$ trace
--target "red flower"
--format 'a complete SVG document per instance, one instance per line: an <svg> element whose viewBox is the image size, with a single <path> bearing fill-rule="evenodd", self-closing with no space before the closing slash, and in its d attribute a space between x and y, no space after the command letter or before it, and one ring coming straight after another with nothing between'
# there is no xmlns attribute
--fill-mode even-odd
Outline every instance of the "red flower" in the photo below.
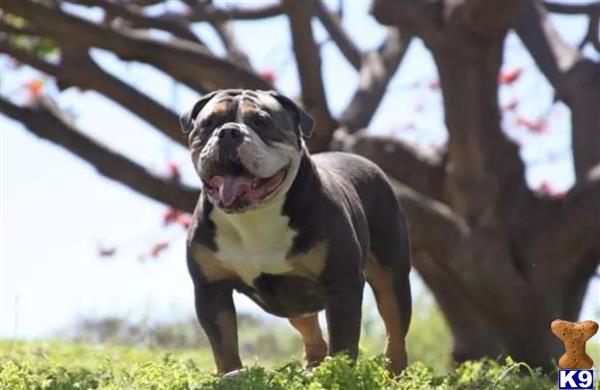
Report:
<svg viewBox="0 0 600 390"><path fill-rule="evenodd" d="M174 162L171 161L167 163L167 174L169 178L170 179L174 181L179 181L181 176L181 174L178 165Z"/></svg>
<svg viewBox="0 0 600 390"><path fill-rule="evenodd" d="M167 226L176 221L177 221L181 213L180 211L171 207L170 207L165 210L165 211L162 218L163 226Z"/></svg>
<svg viewBox="0 0 600 390"><path fill-rule="evenodd" d="M522 117L518 117L515 122L516 125L521 126L526 128L530 131L537 134L544 133L547 129L547 123L542 119L535 121Z"/></svg>
<svg viewBox="0 0 600 390"><path fill-rule="evenodd" d="M156 258L165 250L170 246L169 242L165 240L160 240L153 245L149 253L151 257Z"/></svg>
<svg viewBox="0 0 600 390"><path fill-rule="evenodd" d="M549 195L553 193L553 190L551 186L548 182L544 181L542 181L542 182L538 188L538 190L539 192L544 194Z"/></svg>
<svg viewBox="0 0 600 390"><path fill-rule="evenodd" d="M191 224L192 218L190 214L184 213L174 208L170 207L165 210L163 214L162 219L163 226L167 226L173 223L176 223L187 229L189 228Z"/></svg>
<svg viewBox="0 0 600 390"><path fill-rule="evenodd" d="M111 257L115 255L117 250L116 247L102 247L98 248L98 255L101 257Z"/></svg>
<svg viewBox="0 0 600 390"><path fill-rule="evenodd" d="M517 108L519 103L518 100L514 99L510 101L505 105L504 105L502 109L506 111L515 111Z"/></svg>
<svg viewBox="0 0 600 390"><path fill-rule="evenodd" d="M276 75L274 71L270 70L264 70L259 73L259 76L270 84L274 84L276 80Z"/></svg>
<svg viewBox="0 0 600 390"><path fill-rule="evenodd" d="M415 122L411 121L412 122L408 122L400 126L399 130L403 131L412 130L416 129L416 125Z"/></svg>
<svg viewBox="0 0 600 390"><path fill-rule="evenodd" d="M433 79L428 82L428 88L431 90L437 90L440 88L440 84L438 79Z"/></svg>
<svg viewBox="0 0 600 390"><path fill-rule="evenodd" d="M192 220L192 216L189 214L184 213L180 213L180 214L177 219L177 223L178 223L183 227L188 230L191 225Z"/></svg>
<svg viewBox="0 0 600 390"><path fill-rule="evenodd" d="M507 85L509 85L515 82L520 76L522 72L522 68L517 67L519 68L513 68L515 69L501 71L498 79L499 83Z"/></svg>
<svg viewBox="0 0 600 390"><path fill-rule="evenodd" d="M36 99L40 97L43 91L44 85L44 81L41 79L35 79L33 80L28 82L23 86L26 88L28 99L30 102L34 102Z"/></svg>
<svg viewBox="0 0 600 390"><path fill-rule="evenodd" d="M7 61L7 68L12 70L14 69L18 69L21 65L22 67L22 63L17 60L10 57L9 57Z"/></svg>

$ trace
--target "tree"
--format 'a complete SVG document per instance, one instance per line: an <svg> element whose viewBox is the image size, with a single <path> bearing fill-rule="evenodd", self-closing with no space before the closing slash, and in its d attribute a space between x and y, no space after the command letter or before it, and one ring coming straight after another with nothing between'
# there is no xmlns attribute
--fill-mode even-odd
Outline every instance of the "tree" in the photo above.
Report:
<svg viewBox="0 0 600 390"><path fill-rule="evenodd" d="M598 32L600 3L572 4L525 2L517 0L411 1L374 0L372 11L375 18L390 29L379 49L362 53L341 26L340 17L319 0L301 1L286 0L270 5L220 8L208 0L182 0L188 9L151 16L145 9L163 0L73 0L65 1L1 0L0 51L54 78L59 88L77 87L102 93L168 136L174 142L185 145L175 112L102 69L89 54L91 47L109 50L123 60L150 64L200 93L217 88L235 87L272 89L270 81L256 72L231 33L231 22L286 15L289 21L303 104L317 119L318 131L308 144L311 151L342 150L363 155L378 163L390 176L409 219L414 266L432 291L447 320L454 338L454 357L458 360L503 354L548 368L551 357L560 356L561 343L549 332L549 323L556 318L576 320L587 285L600 261L600 64L580 54L585 43L600 51ZM502 133L497 93L505 36L514 29L556 92L556 96L571 108L573 151L577 182L564 196L552 198L528 189L517 145ZM368 126L413 37L421 38L432 54L438 69L449 140L446 152L435 158L425 157L417 148L390 137L373 137L361 131ZM0 99L0 111L22 123L31 131L88 161L101 173L147 196L184 211L192 210L199 190L157 175L88 138L50 99L39 97L29 106L18 105L3 95ZM345 58L361 74L361 82L342 114L334 118L328 107L321 71L320 46L315 42L311 20L318 19ZM588 14L590 27L579 49L565 44L548 19L547 12ZM216 56L190 27L197 22L213 26L227 50L226 56ZM101 8L104 12L103 23L97 24L62 10L63 2ZM143 32L150 29L165 31L172 38L166 42Z"/></svg>

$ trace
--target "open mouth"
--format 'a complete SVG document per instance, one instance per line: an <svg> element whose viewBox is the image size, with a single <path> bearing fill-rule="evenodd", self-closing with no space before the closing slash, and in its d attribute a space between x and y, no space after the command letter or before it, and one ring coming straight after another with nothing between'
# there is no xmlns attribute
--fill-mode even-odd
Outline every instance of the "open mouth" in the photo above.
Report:
<svg viewBox="0 0 600 390"><path fill-rule="evenodd" d="M272 176L267 178L258 178L246 171L236 174L232 173L216 174L212 176L204 182L204 186L205 190L214 203L227 212L240 212L258 205L277 190L282 184L286 176L286 168L279 171Z"/></svg>

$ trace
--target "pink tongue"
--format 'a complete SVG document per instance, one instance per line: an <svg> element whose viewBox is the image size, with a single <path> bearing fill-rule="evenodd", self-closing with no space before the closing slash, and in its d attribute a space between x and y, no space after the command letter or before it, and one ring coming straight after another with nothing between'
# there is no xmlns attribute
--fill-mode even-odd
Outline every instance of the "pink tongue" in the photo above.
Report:
<svg viewBox="0 0 600 390"><path fill-rule="evenodd" d="M211 179L211 185L218 187L220 199L224 206L228 207L233 204L238 195L240 195L251 188L252 179L245 176L240 176L226 175L224 176L216 176Z"/></svg>

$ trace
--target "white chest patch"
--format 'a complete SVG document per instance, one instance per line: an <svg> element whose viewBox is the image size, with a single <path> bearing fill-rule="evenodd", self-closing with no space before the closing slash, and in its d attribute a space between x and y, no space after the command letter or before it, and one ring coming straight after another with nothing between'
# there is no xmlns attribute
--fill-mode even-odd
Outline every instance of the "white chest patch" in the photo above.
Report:
<svg viewBox="0 0 600 390"><path fill-rule="evenodd" d="M289 218L281 213L283 198L264 209L250 210L241 214L227 214L216 208L211 215L216 227L215 241L219 249L215 256L221 263L223 267L237 274L249 286L261 273L276 274L288 273L294 270L286 257L287 253L291 249L296 232L288 226Z"/></svg>

